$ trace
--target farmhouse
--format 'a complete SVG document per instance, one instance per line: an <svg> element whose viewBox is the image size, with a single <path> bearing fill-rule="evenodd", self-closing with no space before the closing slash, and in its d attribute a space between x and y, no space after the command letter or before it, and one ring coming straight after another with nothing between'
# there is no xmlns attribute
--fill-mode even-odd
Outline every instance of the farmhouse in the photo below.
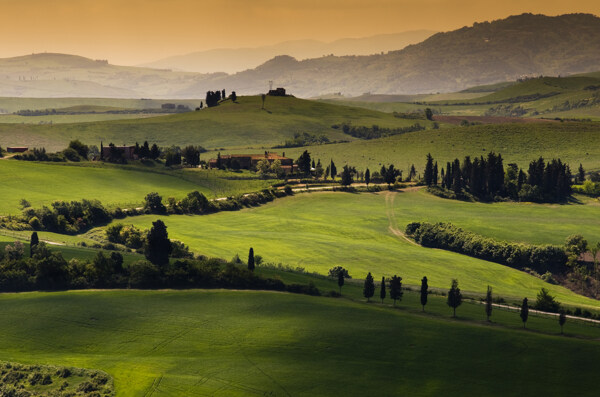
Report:
<svg viewBox="0 0 600 397"><path fill-rule="evenodd" d="M241 169L250 169L255 168L259 161L266 159L269 163L273 163L275 160L279 160L283 169L287 175L293 173L297 170L297 165L294 165L292 159L270 152L266 152L263 154L236 154L220 156L221 165L231 167L234 163ZM218 158L209 159L209 168L218 168Z"/></svg>
<svg viewBox="0 0 600 397"><path fill-rule="evenodd" d="M274 90L273 89L269 90L268 95L271 96L286 96L286 92L285 88L283 88L279 87Z"/></svg>
<svg viewBox="0 0 600 397"><path fill-rule="evenodd" d="M22 153L27 151L28 149L28 147L7 147L6 150L9 153Z"/></svg>

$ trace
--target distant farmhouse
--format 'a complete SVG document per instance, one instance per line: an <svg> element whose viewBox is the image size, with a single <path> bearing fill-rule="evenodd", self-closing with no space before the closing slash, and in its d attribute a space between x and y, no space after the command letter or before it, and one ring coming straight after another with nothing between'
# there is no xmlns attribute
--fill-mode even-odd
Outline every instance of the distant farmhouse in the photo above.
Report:
<svg viewBox="0 0 600 397"><path fill-rule="evenodd" d="M297 165L294 165L292 159L270 152L266 152L263 154L240 154L224 155L220 157L221 164L223 165L236 163L240 169L251 169L255 168L259 161L266 159L271 165L276 159L280 161L282 170L288 175L297 171ZM218 158L214 158L209 160L208 164L209 168L218 168Z"/></svg>
<svg viewBox="0 0 600 397"><path fill-rule="evenodd" d="M28 149L28 147L7 147L6 150L9 153L22 153L27 151Z"/></svg>
<svg viewBox="0 0 600 397"><path fill-rule="evenodd" d="M279 87L279 88L269 90L268 95L271 96L286 96L286 92L285 88L283 88Z"/></svg>

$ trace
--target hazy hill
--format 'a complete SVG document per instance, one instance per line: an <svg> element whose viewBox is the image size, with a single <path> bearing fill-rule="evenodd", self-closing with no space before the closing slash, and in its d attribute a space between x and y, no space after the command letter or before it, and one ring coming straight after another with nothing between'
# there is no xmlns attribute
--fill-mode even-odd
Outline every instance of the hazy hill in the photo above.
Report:
<svg viewBox="0 0 600 397"><path fill-rule="evenodd" d="M326 93L339 92L348 95L359 95L366 92L382 94L406 94L461 90L472 86L513 80L522 76L541 75L563 75L597 70L600 63L600 18L587 14L572 14L555 17L526 14L495 21L480 23L451 32L436 34L419 44L409 46L402 50L381 55L340 57L330 56L300 61L288 56L279 56L254 69L215 79L222 85L236 87L240 93L264 91L266 82L271 79L279 86L285 86L294 94L302 96L314 96ZM194 86L194 91L205 87L201 83ZM185 89L179 94L186 95Z"/></svg>
<svg viewBox="0 0 600 397"><path fill-rule="evenodd" d="M526 14L495 21L480 23L450 32L436 34L421 43L409 46L401 50L366 56L328 56L300 61L288 55L280 55L255 68L231 75L224 73L204 74L145 68L117 66L76 56L56 54L40 54L0 60L0 96L35 96L62 97L66 96L184 98L203 98L205 91L225 88L229 92L235 89L239 95L257 94L266 91L271 80L278 86L286 87L292 95L307 97L339 92L346 96L356 96L368 92L375 94L410 94L460 91L468 87L515 80L520 77L543 75L555 76L597 71L600 64L600 18L587 14L572 14L555 17Z"/></svg>
<svg viewBox="0 0 600 397"><path fill-rule="evenodd" d="M17 57L0 59L0 97L102 97L109 98L172 97L175 93L203 80L209 76L196 73L173 72L165 70L112 65L102 60L95 60L73 55L45 53ZM204 93L191 96L200 98ZM219 75L211 75L212 79Z"/></svg>
<svg viewBox="0 0 600 397"><path fill-rule="evenodd" d="M418 43L433 35L435 31L423 30L417 30L393 34L385 34L362 38L347 38L334 41L329 43L315 40L300 40L288 41L272 45L253 48L226 48L195 52L189 54L169 57L153 62L139 65L144 67L161 68L207 73L221 72L234 73L256 67L277 55L288 55L300 59L315 58L331 54L339 56L348 55L367 55L401 49L408 45Z"/></svg>

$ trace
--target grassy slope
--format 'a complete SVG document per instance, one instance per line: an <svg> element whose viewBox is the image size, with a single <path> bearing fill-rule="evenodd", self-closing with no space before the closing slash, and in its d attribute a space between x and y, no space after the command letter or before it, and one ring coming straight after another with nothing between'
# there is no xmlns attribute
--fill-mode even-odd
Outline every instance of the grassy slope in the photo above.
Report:
<svg viewBox="0 0 600 397"><path fill-rule="evenodd" d="M419 219L404 213L402 202L406 194L413 207L419 207L420 194L404 193L396 196L393 202L383 194L311 193L278 200L262 207L230 213L221 213L205 216L176 216L162 217L169 230L169 235L188 244L195 252L209 256L232 257L237 253L244 258L250 246L267 261L305 267L308 271L317 271L324 274L332 267L339 265L347 268L354 277L363 279L369 270L376 278L398 274L409 284L418 285L423 276L428 276L431 286L446 288L452 278L458 278L464 290L483 292L488 284L493 286L498 295L534 298L541 287L545 287L555 293L560 301L578 305L600 306L598 302L578 295L561 287L553 286L525 273L500 265L445 251L429 249L413 245L389 232L390 223L402 231L406 223ZM139 216L117 221L148 229L157 216ZM424 204L419 210L424 214L429 208ZM571 228L580 231L579 225L574 221Z"/></svg>
<svg viewBox="0 0 600 397"><path fill-rule="evenodd" d="M375 140L316 146L305 148L286 149L286 155L296 158L307 148L313 157L328 161L332 157L340 169L341 164L349 163L360 168L370 167L371 171L379 170L382 164L393 163L405 171L409 170L411 164L415 164L418 171L422 173L427 153L431 153L441 165L457 157L486 155L490 150L502 154L506 164L514 162L526 168L531 160L541 156L547 159L559 157L575 170L581 162L586 169L600 169L600 123L566 123L551 122L535 124L512 124L460 127L411 133Z"/></svg>
<svg viewBox="0 0 600 397"><path fill-rule="evenodd" d="M417 98L403 102L378 102L366 100L361 101L335 100L325 100L329 102L347 105L351 103L355 106L386 112L397 111L401 112L420 111L427 107L447 115L484 115L491 107L501 103L519 106L530 110L526 116L531 116L551 118L558 117L587 118L600 119L600 106L590 106L567 111L549 112L556 106L561 105L567 101L571 103L590 98L595 91L585 90L586 87L600 84L600 79L597 74L592 74L562 78L548 77L530 80L520 83L501 83L497 85L499 89L492 93L486 93L479 95L468 90L459 93ZM546 98L530 101L521 101L515 102L515 98L536 94L544 95L555 94ZM492 91L492 88L482 87L472 87L476 93L481 89ZM427 102L427 105L410 103L414 101ZM533 114L536 110L542 115Z"/></svg>
<svg viewBox="0 0 600 397"><path fill-rule="evenodd" d="M19 201L24 197L35 207L47 205L56 200L98 199L107 206L119 205L125 208L141 205L147 192L157 191L166 198L171 196L180 198L195 189L210 197L220 197L259 190L268 186L270 182L256 179L238 180L229 180L221 177L232 175L224 172L193 169L169 171L163 166L158 164L153 167L104 165L96 163L66 164L40 163L10 160L0 160L0 178L3 182L0 191L0 214L19 212ZM238 175L251 178L247 173Z"/></svg>
<svg viewBox="0 0 600 397"><path fill-rule="evenodd" d="M183 104L193 108L199 106L200 100L177 100L155 99L130 99L108 98L32 98L0 97L0 110L11 113L21 110L39 110L65 108L80 106L103 107L110 107L136 109L158 109L165 103Z"/></svg>
<svg viewBox="0 0 600 397"><path fill-rule="evenodd" d="M375 392L381 395L495 395L556 394L595 395L595 363L600 347L596 342L455 322L433 316L414 315L405 310L393 310L341 300L261 292L205 291L158 292L117 291L10 294L0 296L2 358L17 362L75 366L102 369L113 375L118 396L148 395L290 395L301 396L328 395L363 396Z"/></svg>
<svg viewBox="0 0 600 397"><path fill-rule="evenodd" d="M140 119L158 116L154 114L118 114L98 113L94 114L90 113L91 114L67 115L55 115L33 116L4 115L0 115L0 124L64 124L77 123L98 122L112 120Z"/></svg>
<svg viewBox="0 0 600 397"><path fill-rule="evenodd" d="M111 141L117 144L148 141L157 143L162 146L198 144L208 148L263 146L271 146L282 143L298 132L327 135L330 140L352 140L350 136L330 127L334 124L349 122L358 125L370 126L376 124L382 127L400 127L414 124L414 120L399 119L387 114L364 109L331 105L288 97L267 97L265 110L261 110L261 97L240 97L236 103L226 101L217 107L195 112L133 120L125 120L77 124L65 124L50 126L42 125L0 124L0 145L4 147L13 145L36 146L44 146L50 150L64 149L71 139L80 139L83 143L99 145L100 141L107 143ZM429 123L421 121L421 125Z"/></svg>

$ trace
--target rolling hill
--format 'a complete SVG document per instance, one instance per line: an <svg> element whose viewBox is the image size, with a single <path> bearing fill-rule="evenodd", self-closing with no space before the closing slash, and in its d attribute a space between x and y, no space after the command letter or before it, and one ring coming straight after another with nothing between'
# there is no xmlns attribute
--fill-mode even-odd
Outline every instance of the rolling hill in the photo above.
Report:
<svg viewBox="0 0 600 397"><path fill-rule="evenodd" d="M253 97L239 97L236 102L229 101L222 102L219 106L198 111L143 119L51 125L0 124L0 147L15 146L44 147L50 151L63 150L70 140L78 139L85 143L99 146L101 141L105 143L130 144L147 140L163 146L179 145L183 146L191 144L201 145L208 149L257 147L266 148L281 144L293 137L295 133L307 133L327 136L330 141L351 140L355 139L331 125L349 122L357 126L368 126L377 125L390 128L411 126L416 122L429 126L433 124L424 120L410 120L397 118L390 114L365 109L327 104L290 97L267 97L264 110L262 109L261 97Z"/></svg>

